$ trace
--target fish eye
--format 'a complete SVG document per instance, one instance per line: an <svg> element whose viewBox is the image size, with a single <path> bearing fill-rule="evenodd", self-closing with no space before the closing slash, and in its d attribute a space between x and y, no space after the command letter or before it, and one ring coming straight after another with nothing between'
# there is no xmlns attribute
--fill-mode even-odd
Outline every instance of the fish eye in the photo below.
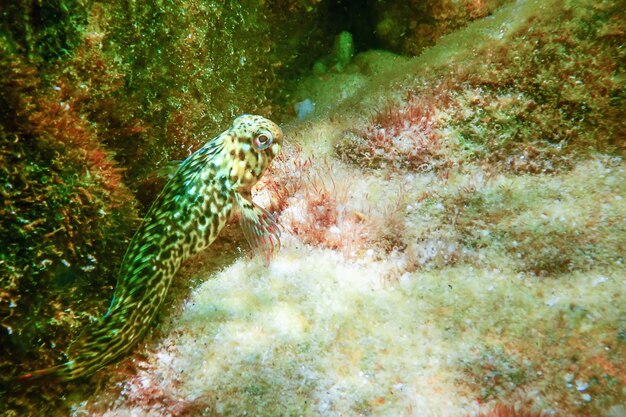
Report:
<svg viewBox="0 0 626 417"><path fill-rule="evenodd" d="M261 130L256 133L256 135L253 140L254 147L258 150L263 150L268 148L272 144L273 140L273 136L271 132L267 130Z"/></svg>

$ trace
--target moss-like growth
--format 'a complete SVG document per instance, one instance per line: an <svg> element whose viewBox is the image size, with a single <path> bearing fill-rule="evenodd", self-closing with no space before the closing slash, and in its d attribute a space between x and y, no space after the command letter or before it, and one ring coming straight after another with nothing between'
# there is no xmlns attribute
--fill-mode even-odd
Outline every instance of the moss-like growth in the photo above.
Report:
<svg viewBox="0 0 626 417"><path fill-rule="evenodd" d="M449 0L412 0L406 1L398 0L368 1L368 7L376 28L375 32L380 43L386 48L400 53L414 55L418 54L425 48L434 45L440 37L465 25L470 21L482 18L490 14L500 6L509 2L511 0L493 0L479 1L465 0L461 1Z"/></svg>
<svg viewBox="0 0 626 417"><path fill-rule="evenodd" d="M273 2L231 2L190 0L183 2L134 3L130 6L120 3L103 11L110 34L103 39L103 46L125 70L124 86L113 95L117 106L109 106L104 120L96 119L112 131L107 135L107 143L116 150L123 165L129 168L127 176L133 180L142 179L158 164L168 160L184 158L194 146L211 138L211 134L221 131L237 114L258 112L270 117L276 111L270 102L282 86L285 75L297 73L301 67L312 63L314 52L333 40L316 23L326 12L324 5L304 5L299 2L280 4ZM297 54L307 49L311 53L304 55Z"/></svg>
<svg viewBox="0 0 626 417"><path fill-rule="evenodd" d="M620 76L624 66L623 53L614 45L625 37L611 30L616 19L626 18L620 1L601 6L588 4L552 10L553 15L559 15L560 25L554 26L549 18L528 17L526 23L507 37L506 42L484 50L481 61L473 61L476 67L461 73L460 79L464 84L459 99L460 118L452 121L457 128L459 143L513 171L538 173L553 172L570 166L572 157L593 151L624 153L625 110L624 101L626 82Z"/></svg>
<svg viewBox="0 0 626 417"><path fill-rule="evenodd" d="M0 87L4 93L0 101L3 108L0 118L0 193L2 200L0 211L0 240L4 243L0 255L0 314L2 328L0 332L0 368L5 379L15 377L17 372L50 365L62 359L62 353L86 323L102 314L116 280L116 273L129 237L136 225L133 197L122 183L122 176L97 134L79 111L80 104L60 88L46 88L40 77L40 72L18 55L8 52L5 43L0 43ZM5 407L20 407L21 399L6 395L0 413L10 412ZM49 386L49 390L57 392L60 387Z"/></svg>
<svg viewBox="0 0 626 417"><path fill-rule="evenodd" d="M108 3L62 0L50 2L21 1L3 8L0 23L0 190L2 197L0 232L5 247L0 253L1 370L6 377L62 361L62 353L86 322L105 313L116 278L117 269L129 239L138 222L135 199L125 184L130 184L147 206L159 190L144 179L162 161L181 159L230 123L233 116L247 111L272 115L270 99L282 85L282 75L296 72L301 62L309 65L314 57L299 57L294 51L306 48L316 49L333 40L314 25L326 9L321 5L298 2L249 2L161 1L154 3ZM42 411L43 404L4 394L0 413ZM43 389L51 396L61 398L59 385ZM45 406L58 409L58 401ZM311 36L292 37L305 32Z"/></svg>
<svg viewBox="0 0 626 417"><path fill-rule="evenodd" d="M349 130L339 142L338 151L341 156L365 167L378 167L385 165L418 170L427 164L431 166L442 165L441 159L458 162L480 160L482 165L517 173L549 174L570 169L577 159L599 151L625 156L626 130L626 80L622 75L624 68L624 53L617 46L625 40L625 33L615 29L615 21L626 19L621 3L617 1L601 5L585 3L575 7L552 3L543 17L532 12L515 22L508 34L481 43L470 53L463 51L446 60L449 48L471 47L452 38L403 67L409 75L403 75L394 81L410 92L401 99L388 104L366 124ZM361 80L361 91L345 102L349 105L360 98L371 84ZM556 15L559 19L559 25L552 24ZM496 24L483 32L495 31ZM437 62L438 56L442 58L445 63Z"/></svg>
<svg viewBox="0 0 626 417"><path fill-rule="evenodd" d="M346 131L336 146L336 152L343 159L367 168L386 168L398 171L408 170L422 172L444 169L453 165L453 160L450 155L450 143L443 140L443 134L439 126L441 122L440 112L448 107L449 101L446 92L441 87L433 89L426 95L409 94L402 106L392 104L376 114L364 129Z"/></svg>
<svg viewBox="0 0 626 417"><path fill-rule="evenodd" d="M624 101L626 81L619 75L624 69L624 54L614 45L624 40L624 34L616 33L611 29L617 20L626 18L619 1L602 6L585 5L560 11L560 24L555 27L549 19L529 17L524 25L509 35L506 42L484 51L481 62L474 60L475 68L461 71L457 76L464 87L460 88L458 105L461 117L450 119L457 130L460 143L478 154L499 162L512 171L541 173L552 172L571 166L571 157L595 150L624 154L625 110Z"/></svg>
<svg viewBox="0 0 626 417"><path fill-rule="evenodd" d="M506 352L500 347L495 348L487 346L482 350L478 352L474 352L461 360L461 364L464 376L466 376L480 389L479 396L481 402L486 402L496 399L508 396L519 387L527 384L537 379L537 370L535 364L524 363L523 359L516 357L515 352Z"/></svg>
<svg viewBox="0 0 626 417"><path fill-rule="evenodd" d="M47 1L25 0L19 0L3 4L0 16L0 31L10 36L13 40L11 47L12 51L23 54L43 65L70 55L75 48L82 43L83 31L87 24L89 8L87 0L55 0Z"/></svg>

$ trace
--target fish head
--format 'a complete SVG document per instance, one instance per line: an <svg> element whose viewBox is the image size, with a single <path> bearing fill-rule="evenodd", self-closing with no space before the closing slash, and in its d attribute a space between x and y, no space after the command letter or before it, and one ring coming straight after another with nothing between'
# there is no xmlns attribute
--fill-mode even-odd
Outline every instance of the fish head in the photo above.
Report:
<svg viewBox="0 0 626 417"><path fill-rule="evenodd" d="M273 122L261 116L256 115L244 114L235 119L232 126L229 130L224 142L224 152L230 166L230 180L234 189L240 192L250 190L262 176L272 161L280 152L282 146L283 134L281 128Z"/></svg>

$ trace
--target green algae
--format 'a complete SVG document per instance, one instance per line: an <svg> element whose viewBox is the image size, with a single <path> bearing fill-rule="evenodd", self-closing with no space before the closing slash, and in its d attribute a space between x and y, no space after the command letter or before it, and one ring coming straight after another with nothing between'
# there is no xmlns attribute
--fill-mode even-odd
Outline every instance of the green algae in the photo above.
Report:
<svg viewBox="0 0 626 417"><path fill-rule="evenodd" d="M45 88L34 65L27 64L21 56L7 52L5 38L0 43L0 82L2 90L0 121L0 191L1 199L0 234L3 244L0 256L0 310L2 331L0 335L2 380L0 386L3 397L0 414L25 415L40 407L40 403L25 400L26 387L5 383L19 373L19 364L33 368L62 359L62 353L77 335L81 327L103 312L115 282L115 275L129 236L137 225L135 205L127 188L122 185L120 175L106 150L100 146L97 134L64 99L58 90ZM53 398L61 397L62 386L48 385L45 391Z"/></svg>
<svg viewBox="0 0 626 417"><path fill-rule="evenodd" d="M50 63L68 56L81 44L83 32L87 26L89 1L81 0L55 0L42 2L38 1L21 0L4 5L0 18L0 33L7 35L12 39L11 46L12 52L19 52L37 61L42 65L49 65Z"/></svg>
<svg viewBox="0 0 626 417"><path fill-rule="evenodd" d="M241 3L201 2L112 3L59 1L55 2L19 2L2 9L0 40L2 150L2 220L0 231L3 237L1 310L2 324L2 369L6 379L19 372L57 363L82 326L105 312L125 247L139 219L136 198L148 206L160 186L145 177L161 162L186 156L192 148L210 139L213 132L221 131L236 113L262 111L271 115L270 99L280 87L282 74L289 74L300 61L311 63L315 57L298 56L294 51L324 43L327 35L312 26L314 19L295 28L285 26L285 9L307 16L320 16L326 9L298 4L267 5L263 8L256 2ZM18 391L0 406L0 413L29 413L43 405L25 402L19 391L27 392L34 387L6 386L1 390ZM59 409L64 386L46 386L44 396L57 399L45 407ZM275 48L275 40L289 33L307 32L308 37L295 37Z"/></svg>

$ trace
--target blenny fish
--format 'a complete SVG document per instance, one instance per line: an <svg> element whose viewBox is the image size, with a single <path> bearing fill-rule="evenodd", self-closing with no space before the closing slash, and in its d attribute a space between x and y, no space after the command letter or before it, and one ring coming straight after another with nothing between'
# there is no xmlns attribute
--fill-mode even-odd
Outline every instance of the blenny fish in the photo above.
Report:
<svg viewBox="0 0 626 417"><path fill-rule="evenodd" d="M19 379L26 380L43 376L50 376L63 380L72 380L90 375L124 355L144 336L163 302L174 277L184 260L208 247L215 239L235 209L240 212L240 224L246 239L254 249L258 249L268 259L280 246L280 229L270 214L251 200L251 189L280 151L282 143L282 132L279 126L264 117L253 115L241 115L235 119L231 127L207 143L184 161L153 203L132 240L123 259L111 304L105 316L85 328L67 352L68 361L60 365L24 374Z"/></svg>

